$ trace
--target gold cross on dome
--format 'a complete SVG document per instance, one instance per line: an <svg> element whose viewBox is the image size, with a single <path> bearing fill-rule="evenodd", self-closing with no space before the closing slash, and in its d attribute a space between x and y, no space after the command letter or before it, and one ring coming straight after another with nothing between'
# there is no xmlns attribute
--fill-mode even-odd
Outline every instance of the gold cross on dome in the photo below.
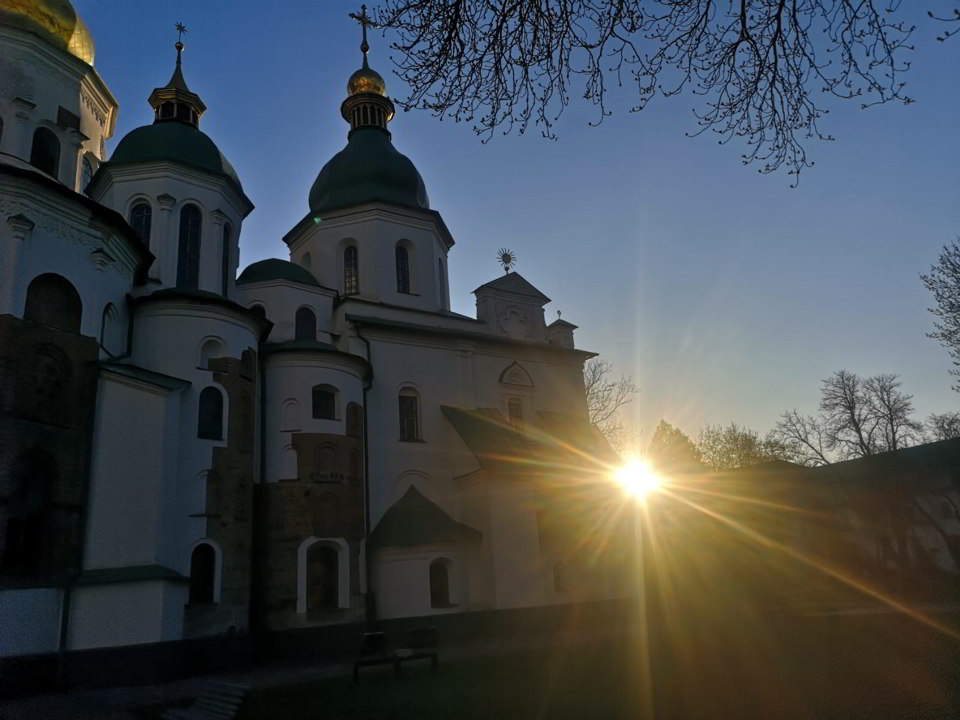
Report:
<svg viewBox="0 0 960 720"><path fill-rule="evenodd" d="M366 4L361 6L361 13L349 13L349 17L355 20L361 24L363 34L362 39L361 50L365 56L369 49L369 45L367 39L367 27L377 28L381 27L367 14Z"/></svg>

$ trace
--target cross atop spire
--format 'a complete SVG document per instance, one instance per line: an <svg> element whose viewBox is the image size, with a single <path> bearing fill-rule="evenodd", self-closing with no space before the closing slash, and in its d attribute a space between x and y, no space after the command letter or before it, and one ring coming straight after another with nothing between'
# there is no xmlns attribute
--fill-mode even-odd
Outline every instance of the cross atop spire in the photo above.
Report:
<svg viewBox="0 0 960 720"><path fill-rule="evenodd" d="M175 25L175 29L178 33L178 40L175 46L177 53L177 58L176 62L177 66L180 66L182 52L185 46L182 42L182 35L187 32L187 28L183 23L177 22Z"/></svg>
<svg viewBox="0 0 960 720"><path fill-rule="evenodd" d="M362 4L360 13L349 13L349 17L361 24L362 28L362 42L360 48L363 54L363 68L369 67L367 57L370 47L367 40L367 30L368 26L374 28L380 27L367 13L366 4Z"/></svg>

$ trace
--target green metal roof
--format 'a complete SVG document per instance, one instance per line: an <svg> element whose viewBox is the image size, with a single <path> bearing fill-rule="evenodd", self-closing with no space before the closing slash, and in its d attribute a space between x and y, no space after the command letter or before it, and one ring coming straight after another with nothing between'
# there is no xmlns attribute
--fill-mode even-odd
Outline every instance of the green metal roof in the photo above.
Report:
<svg viewBox="0 0 960 720"><path fill-rule="evenodd" d="M166 120L132 130L120 141L105 167L163 161L170 161L226 178L233 182L242 194L242 186L235 170L210 137L192 125L174 120Z"/></svg>
<svg viewBox="0 0 960 720"><path fill-rule="evenodd" d="M316 279L308 270L290 261L274 258L270 258L253 263L243 270L237 280L237 285L248 283L276 280L287 280L317 287L322 287Z"/></svg>
<svg viewBox="0 0 960 720"><path fill-rule="evenodd" d="M438 506L423 496L415 487L411 486L400 500L388 509L370 535L369 545L374 548L395 547L404 547L435 543L452 542L479 542L483 536L480 531L455 521Z"/></svg>
<svg viewBox="0 0 960 720"><path fill-rule="evenodd" d="M309 207L314 214L377 201L412 208L429 210L429 202L424 182L413 163L393 147L389 133L379 128L360 128L351 132L347 146L328 161L321 170L309 193Z"/></svg>

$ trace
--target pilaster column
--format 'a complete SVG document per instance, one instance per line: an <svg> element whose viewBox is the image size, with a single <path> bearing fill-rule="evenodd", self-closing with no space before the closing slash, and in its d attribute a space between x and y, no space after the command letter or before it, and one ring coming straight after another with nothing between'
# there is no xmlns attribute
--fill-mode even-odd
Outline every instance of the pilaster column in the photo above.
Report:
<svg viewBox="0 0 960 720"><path fill-rule="evenodd" d="M157 199L160 210L157 226L151 234L151 251L157 258L151 272L153 277L158 278L163 286L172 287L176 285L176 276L178 248L178 225L175 221L172 210L176 203L176 198L167 194L160 194Z"/></svg>
<svg viewBox="0 0 960 720"><path fill-rule="evenodd" d="M225 287L222 279L223 273L223 254L224 226L229 218L219 209L210 213L214 241L207 244L208 248L216 248L217 253L215 258L206 267L215 268L215 281L210 283L209 288L212 292L216 288L224 297L228 297L229 289L229 270L227 283ZM228 257L228 264L232 263L232 251Z"/></svg>
<svg viewBox="0 0 960 720"><path fill-rule="evenodd" d="M10 139L6 145L7 152L25 161L29 162L32 143L32 138L34 127L33 119L35 104L23 98L18 97L13 100L15 111L14 115L15 121L11 130Z"/></svg>
<svg viewBox="0 0 960 720"><path fill-rule="evenodd" d="M7 217L5 232L8 241L3 244L3 250L0 254L0 314L11 314L18 315L20 291L19 285L20 273L18 273L23 244L29 240L35 225L30 219L21 214Z"/></svg>

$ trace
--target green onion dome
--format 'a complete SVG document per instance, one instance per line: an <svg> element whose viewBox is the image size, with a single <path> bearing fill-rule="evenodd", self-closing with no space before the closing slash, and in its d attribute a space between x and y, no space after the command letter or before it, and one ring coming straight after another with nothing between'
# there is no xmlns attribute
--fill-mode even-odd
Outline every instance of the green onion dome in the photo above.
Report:
<svg viewBox="0 0 960 720"><path fill-rule="evenodd" d="M249 283L277 280L284 280L319 287L319 283L313 275L306 269L290 261L274 258L257 261L245 268L236 281L238 285Z"/></svg>

